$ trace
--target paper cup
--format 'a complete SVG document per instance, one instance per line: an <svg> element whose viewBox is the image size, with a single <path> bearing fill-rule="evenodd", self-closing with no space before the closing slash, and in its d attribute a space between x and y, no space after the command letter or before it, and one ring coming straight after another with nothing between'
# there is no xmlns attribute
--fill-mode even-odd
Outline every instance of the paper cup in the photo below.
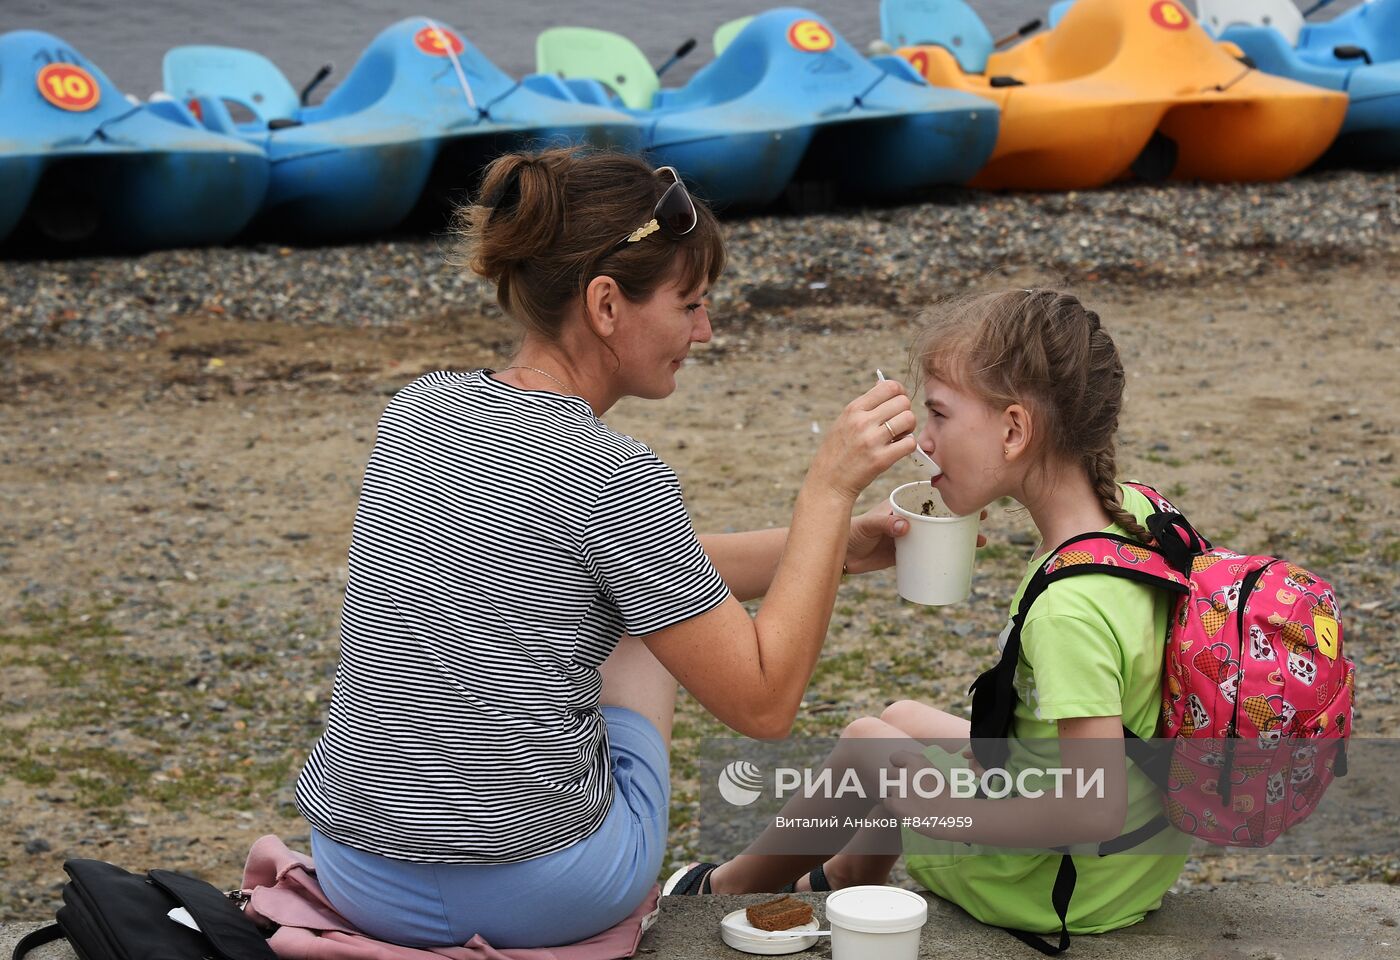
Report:
<svg viewBox="0 0 1400 960"><path fill-rule="evenodd" d="M901 485L891 493L890 501L895 513L910 523L909 533L895 540L897 587L900 596L913 602L929 605L944 605L960 602L969 596L979 523L978 515L955 516L946 508L938 491L926 481Z"/></svg>
<svg viewBox="0 0 1400 960"><path fill-rule="evenodd" d="M841 889L829 895L824 906L832 938L832 960L914 960L918 958L922 928L927 918L927 901L917 893L890 886L866 885Z"/></svg>

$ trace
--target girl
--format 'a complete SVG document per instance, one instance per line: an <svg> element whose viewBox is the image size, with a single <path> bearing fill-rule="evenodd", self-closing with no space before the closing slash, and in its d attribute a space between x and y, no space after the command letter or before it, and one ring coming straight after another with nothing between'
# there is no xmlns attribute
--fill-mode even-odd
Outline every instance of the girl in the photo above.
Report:
<svg viewBox="0 0 1400 960"><path fill-rule="evenodd" d="M1008 770L1046 764L1086 770L1103 769L1102 795L1059 797L1039 783L1005 799L922 799L911 790L887 790L880 817L870 818L870 802L851 795L839 799L797 798L783 809L784 818L871 819L912 817L918 827L808 830L800 839L771 827L740 856L717 867L696 863L668 880L667 893L775 891L797 876L796 889L829 889L885 881L902 849L911 876L984 922L1026 932L1100 932L1139 921L1159 905L1184 863L1182 842L1165 835L1130 855L1099 858L1093 845L1071 860L1079 878L1063 924L1050 896L1063 860L1046 848L1111 841L1151 820L1161 811L1157 792L1135 767L1124 768L1123 727L1143 738L1154 737L1159 709L1169 598L1161 589L1113 577L1086 575L1055 582L1033 605L1022 626ZM996 292L940 312L914 347L915 364L924 381L926 420L918 441L944 469L932 482L954 514L973 513L1001 497L1012 497L1026 508L1042 539L1009 606L1016 613L1021 595L1046 552L1081 532L1113 531L1149 543L1144 519L1154 510L1142 494L1116 484L1115 434L1122 405L1124 370L1113 342L1097 317L1074 297L1048 290ZM827 765L834 768L835 784L847 768L856 770L869 798L881 796L881 782L914 783L914 768L933 766L942 773L968 764L969 721L917 701L901 701L849 725ZM1039 853L1008 854L1004 848L1035 848Z"/></svg>
<svg viewBox="0 0 1400 960"><path fill-rule="evenodd" d="M297 806L310 822L318 879L335 908L371 936L414 946L460 945L479 934L498 948L562 945L590 937L630 916L656 882L668 832L669 746L677 680L721 720L749 737L782 737L792 723L823 643L843 565L858 571L890 565L894 524L880 511L852 519L854 500L874 478L913 449L914 414L901 386L883 382L852 402L827 433L799 491L791 528L697 538L673 473L645 444L612 430L600 419L621 397L668 397L691 346L711 339L705 292L725 263L718 224L668 167L654 170L633 156L556 151L501 156L486 170L481 199L461 214L466 264L496 285L499 304L525 331L519 351L504 370L427 374L397 393L380 420L353 528L338 665L327 725L297 781ZM767 595L753 618L740 602Z"/></svg>

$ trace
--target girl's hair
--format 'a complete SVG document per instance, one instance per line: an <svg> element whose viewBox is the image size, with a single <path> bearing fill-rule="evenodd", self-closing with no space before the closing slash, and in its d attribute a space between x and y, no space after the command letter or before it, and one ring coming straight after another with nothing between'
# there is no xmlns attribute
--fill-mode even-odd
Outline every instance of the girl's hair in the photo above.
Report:
<svg viewBox="0 0 1400 960"><path fill-rule="evenodd" d="M576 148L558 148L536 153L510 153L499 157L486 168L477 201L459 207L453 221L459 242L454 261L495 284L500 308L534 334L556 341L570 305L596 275L612 276L630 302L645 301L666 280L677 278L687 293L706 280L712 283L724 268L725 252L717 220L702 202L695 200L698 222L693 231L676 239L661 230L638 242L619 244L620 240L652 218L654 205L670 184L640 158Z"/></svg>
<svg viewBox="0 0 1400 960"><path fill-rule="evenodd" d="M915 378L930 376L955 384L997 408L1019 402L1029 410L1039 433L1038 462L1043 471L1050 457L1082 464L1108 515L1131 535L1147 544L1153 538L1122 505L1116 479L1115 437L1123 401L1124 372L1116 346L1095 313L1073 296L1048 289L1006 291L942 303L928 313L926 327L914 347Z"/></svg>

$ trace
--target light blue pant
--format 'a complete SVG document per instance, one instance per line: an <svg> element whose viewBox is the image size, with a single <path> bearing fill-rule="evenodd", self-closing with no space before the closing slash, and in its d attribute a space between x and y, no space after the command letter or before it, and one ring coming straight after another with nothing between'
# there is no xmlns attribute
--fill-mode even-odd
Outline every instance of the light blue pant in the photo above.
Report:
<svg viewBox="0 0 1400 960"><path fill-rule="evenodd" d="M634 911L656 881L666 845L669 822L669 756L657 730L638 713L621 707L604 707L615 789L612 806L602 825L591 836L563 850L522 862L502 864L430 864L391 859L341 844L312 829L311 843L318 881L332 904L351 923L377 939L419 947L460 945L478 933L496 948L559 946L588 938L620 922Z"/></svg>

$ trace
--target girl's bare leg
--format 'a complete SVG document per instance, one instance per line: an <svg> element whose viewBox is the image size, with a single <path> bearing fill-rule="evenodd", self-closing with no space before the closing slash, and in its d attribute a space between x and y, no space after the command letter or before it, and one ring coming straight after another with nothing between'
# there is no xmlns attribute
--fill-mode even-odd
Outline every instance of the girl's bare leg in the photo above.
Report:
<svg viewBox="0 0 1400 960"><path fill-rule="evenodd" d="M911 738L922 741L934 741L945 751L954 752L964 748L971 734L969 721L916 701L904 700L891 704L883 711L880 720ZM822 867L833 890L856 885L885 883L899 858L898 854L878 855L842 852L827 861ZM852 850L867 850L875 848L876 838L863 828L847 847ZM808 878L805 873L795 886L800 891L810 890Z"/></svg>
<svg viewBox="0 0 1400 960"><path fill-rule="evenodd" d="M911 738L928 741L937 741L942 749L952 753L965 747L970 737L970 722L965 719L920 702L911 700L901 700L887 706L881 715L881 720L902 731Z"/></svg>
<svg viewBox="0 0 1400 960"><path fill-rule="evenodd" d="M832 789L831 796L795 796L784 807L780 815L786 818L809 818L842 824L848 818L865 819L882 814L877 800L880 774L890 768L889 754L902 750L922 752L923 746L880 718L867 717L854 720L845 730L825 766L833 771L833 783L841 784L847 770L854 770L862 786L863 796ZM773 853L786 847L792 835L771 825L741 854L709 874L710 889L715 893L775 891L826 861L829 855L822 852L807 854ZM840 825L811 830L807 838L817 850L840 850L846 847L859 829ZM888 849L897 860L901 836L898 826L884 830L870 830L863 838L877 845L865 849ZM860 744L871 739L886 741L877 747Z"/></svg>

